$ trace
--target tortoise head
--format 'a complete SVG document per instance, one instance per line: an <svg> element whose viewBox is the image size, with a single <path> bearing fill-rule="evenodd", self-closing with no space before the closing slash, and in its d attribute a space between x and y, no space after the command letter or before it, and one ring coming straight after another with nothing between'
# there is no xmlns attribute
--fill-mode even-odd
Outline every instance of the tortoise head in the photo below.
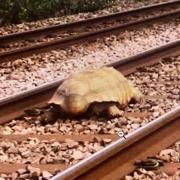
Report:
<svg viewBox="0 0 180 180"><path fill-rule="evenodd" d="M127 81L130 87L133 94L132 97L133 95L132 100L136 102L140 102L142 100L143 96L143 95L139 90L139 89L134 86L132 82L128 80L129 81Z"/></svg>
<svg viewBox="0 0 180 180"><path fill-rule="evenodd" d="M86 112L88 108L88 104L86 100L83 96L75 94L70 94L70 95L65 97L64 100L65 101L61 104L63 105L61 106L64 111L69 114L75 116Z"/></svg>

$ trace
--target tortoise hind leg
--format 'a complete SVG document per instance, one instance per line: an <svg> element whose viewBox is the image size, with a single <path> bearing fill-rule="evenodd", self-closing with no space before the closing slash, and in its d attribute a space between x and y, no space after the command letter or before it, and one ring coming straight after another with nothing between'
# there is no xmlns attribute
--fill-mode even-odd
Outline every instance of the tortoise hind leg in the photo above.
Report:
<svg viewBox="0 0 180 180"><path fill-rule="evenodd" d="M96 115L99 116L108 116L110 118L119 117L117 116L122 116L122 111L118 108L116 104L111 102L102 102L100 103L93 103L90 108L91 112L90 110L91 113Z"/></svg>
<svg viewBox="0 0 180 180"><path fill-rule="evenodd" d="M97 116L100 116L105 112L106 108L107 108L105 103L99 103L95 102L97 103L93 103L90 108L91 110L91 114L93 114Z"/></svg>
<svg viewBox="0 0 180 180"><path fill-rule="evenodd" d="M122 116L122 111L114 104L112 105L110 105L107 110L107 113L108 117L113 118L117 117Z"/></svg>

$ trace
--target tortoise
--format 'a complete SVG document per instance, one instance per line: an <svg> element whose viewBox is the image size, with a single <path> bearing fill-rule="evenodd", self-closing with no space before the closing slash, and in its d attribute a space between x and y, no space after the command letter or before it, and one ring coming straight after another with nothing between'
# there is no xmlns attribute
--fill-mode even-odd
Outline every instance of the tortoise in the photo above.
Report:
<svg viewBox="0 0 180 180"><path fill-rule="evenodd" d="M97 69L88 69L70 76L60 85L54 94L51 98L48 103L51 108L46 112L44 117L46 121L52 121L57 118L60 114L68 115L72 117L77 117L87 113L93 114L98 116L101 115L106 115L109 117L114 117L122 115L121 109L127 106L131 100L139 101L141 99L142 95L140 91L118 71L112 67L104 67Z"/></svg>

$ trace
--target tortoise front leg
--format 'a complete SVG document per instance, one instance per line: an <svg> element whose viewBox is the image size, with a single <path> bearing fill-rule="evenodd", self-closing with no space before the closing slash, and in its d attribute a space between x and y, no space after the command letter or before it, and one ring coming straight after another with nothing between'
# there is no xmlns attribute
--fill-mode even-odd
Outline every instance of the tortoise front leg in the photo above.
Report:
<svg viewBox="0 0 180 180"><path fill-rule="evenodd" d="M97 116L98 116L102 115L106 108L104 104L105 103L93 103L91 107L91 113Z"/></svg>
<svg viewBox="0 0 180 180"><path fill-rule="evenodd" d="M115 105L110 105L107 110L107 113L108 117L113 118L117 117L122 116L123 112L114 104Z"/></svg>

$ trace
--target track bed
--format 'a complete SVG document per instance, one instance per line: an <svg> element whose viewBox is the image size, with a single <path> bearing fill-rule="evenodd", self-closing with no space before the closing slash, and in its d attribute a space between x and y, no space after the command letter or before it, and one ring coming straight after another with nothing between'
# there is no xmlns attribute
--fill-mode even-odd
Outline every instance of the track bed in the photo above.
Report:
<svg viewBox="0 0 180 180"><path fill-rule="evenodd" d="M124 179L126 180L145 179L164 179L178 180L180 177L180 141L177 141L177 142L166 149L161 150L156 156L155 156L151 158L156 158L162 161L162 166L159 167L159 168L152 170L150 170L142 168L137 168L132 174L125 177Z"/></svg>
<svg viewBox="0 0 180 180"><path fill-rule="evenodd" d="M4 36L0 36L1 43L0 48L0 55L4 52L12 51L16 49L20 49L25 47L29 47L34 45L38 45L42 43L54 41L60 39L64 39L71 36L71 37L76 36L80 34L91 32L93 32L104 29L112 27L118 26L145 19L153 17L157 17L161 15L174 12L180 9L180 3L177 1L171 1L173 2L164 3L156 5L150 6L145 7L121 13L116 13L105 16L99 17L67 24L51 26L31 31L26 31L22 33L11 34L9 35Z"/></svg>
<svg viewBox="0 0 180 180"><path fill-rule="evenodd" d="M37 178L40 173L43 176L47 175L47 179L58 172L63 170L73 164L85 159L103 148L119 138L117 134L119 132L124 132L125 136L152 121L156 118L178 106L180 102L179 91L179 78L180 56L173 56L165 58L155 65L148 67L139 68L137 71L127 76L131 80L132 80L145 96L144 101L140 104L131 104L125 109L124 116L119 118L111 119L92 117L94 118L77 120L73 119L60 119L53 124L42 125L38 119L38 117L26 116L1 125L0 127L1 151L1 163L7 164L6 172L0 168L0 174L9 174L6 176L24 177L29 178L33 176ZM8 163L13 163L13 167L17 167L17 173L11 173L11 169L12 166ZM18 166L18 164L25 164L33 163L25 169L25 165ZM32 165L41 169L36 169L30 170ZM56 166L53 168L47 166L48 164ZM41 167L44 163L46 167ZM18 172L18 167L22 168ZM106 134L106 138L102 136Z"/></svg>

